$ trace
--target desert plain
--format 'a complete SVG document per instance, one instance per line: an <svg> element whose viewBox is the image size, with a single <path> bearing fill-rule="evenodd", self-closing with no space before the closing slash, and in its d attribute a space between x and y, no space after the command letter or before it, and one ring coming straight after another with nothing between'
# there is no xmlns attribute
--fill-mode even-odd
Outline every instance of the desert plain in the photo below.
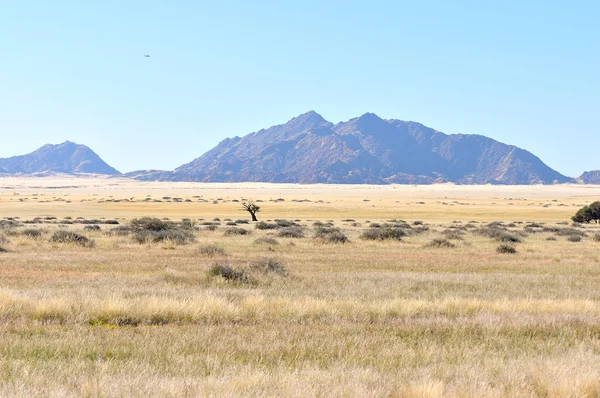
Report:
<svg viewBox="0 0 600 398"><path fill-rule="evenodd" d="M600 397L600 224L573 224L569 218L582 206L600 198L600 186L566 184L542 186L396 185L329 185L138 182L120 178L45 176L0 178L0 396L80 397L190 396L505 397ZM259 223L251 223L241 204L252 200L260 206Z"/></svg>

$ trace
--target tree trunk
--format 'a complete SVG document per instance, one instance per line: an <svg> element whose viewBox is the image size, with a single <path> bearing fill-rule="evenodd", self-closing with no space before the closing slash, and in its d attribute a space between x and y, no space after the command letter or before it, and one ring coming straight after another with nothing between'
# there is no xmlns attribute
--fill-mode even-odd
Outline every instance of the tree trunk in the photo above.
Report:
<svg viewBox="0 0 600 398"><path fill-rule="evenodd" d="M254 212L250 212L252 219L253 222L258 221Z"/></svg>

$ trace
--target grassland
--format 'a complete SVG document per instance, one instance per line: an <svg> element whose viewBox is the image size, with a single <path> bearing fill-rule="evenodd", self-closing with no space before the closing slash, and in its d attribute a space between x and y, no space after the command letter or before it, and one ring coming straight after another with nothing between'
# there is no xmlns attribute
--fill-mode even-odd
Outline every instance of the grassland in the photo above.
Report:
<svg viewBox="0 0 600 398"><path fill-rule="evenodd" d="M135 183L117 179L11 179L0 179L0 248L0 329L0 396L387 396L396 397L451 396L600 397L600 243L594 239L600 228L592 225L572 226L568 218L580 207L600 197L600 186L513 187L425 186L310 186L254 184ZM176 239L139 243L135 231L114 231L143 216L159 217L192 240L180 244ZM282 218L298 225L263 230L236 220L249 218L240 208L240 201L253 197L262 207L259 218L273 225ZM93 245L52 242L53 233L64 230L79 233L94 241ZM313 238L319 228L338 228L350 241L342 245ZM402 229L401 240L367 240L360 238L366 230ZM495 251L504 238L515 249L515 255ZM302 231L304 238L281 237L286 227ZM216 265L241 273L237 277L215 271ZM234 227L249 230L249 235L225 234ZM443 239L454 247L430 246L433 239ZM276 239L277 244L257 243L260 238ZM282 268L264 268L268 260ZM181 225L184 216L194 222ZM104 224L113 219L120 225Z"/></svg>

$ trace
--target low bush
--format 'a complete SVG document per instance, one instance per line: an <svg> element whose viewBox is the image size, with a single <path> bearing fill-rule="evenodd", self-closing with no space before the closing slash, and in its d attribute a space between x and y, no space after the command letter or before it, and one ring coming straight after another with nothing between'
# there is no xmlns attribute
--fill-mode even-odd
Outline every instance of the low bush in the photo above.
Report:
<svg viewBox="0 0 600 398"><path fill-rule="evenodd" d="M280 237L293 238L304 238L304 233L302 229L302 228L296 226L292 226L290 227L285 227L280 229L278 233L279 238Z"/></svg>
<svg viewBox="0 0 600 398"><path fill-rule="evenodd" d="M54 243L67 243L78 244L85 247L93 247L95 244L94 240L89 239L84 235L71 231L59 230L61 231L57 231L51 236L50 241Z"/></svg>
<svg viewBox="0 0 600 398"><path fill-rule="evenodd" d="M20 231L20 235L32 239L38 239L42 237L44 233L44 231L40 229L31 228L27 228Z"/></svg>
<svg viewBox="0 0 600 398"><path fill-rule="evenodd" d="M262 221L259 222L255 224L255 228L261 230L273 230L278 228L279 227L278 224L274 223L269 223Z"/></svg>
<svg viewBox="0 0 600 398"><path fill-rule="evenodd" d="M150 231L146 230L144 231L139 231L135 233L134 238L135 241L141 244L148 243L156 243L169 241L175 244L180 245L188 244L194 241L193 235L191 233L187 233L183 231L172 230Z"/></svg>
<svg viewBox="0 0 600 398"><path fill-rule="evenodd" d="M454 244L445 239L441 239L438 238L434 239L425 245L426 247L437 248L452 248L456 247Z"/></svg>
<svg viewBox="0 0 600 398"><path fill-rule="evenodd" d="M502 243L496 248L496 252L504 254L516 254L517 252L516 248L513 246L507 243Z"/></svg>
<svg viewBox="0 0 600 398"><path fill-rule="evenodd" d="M147 217L141 217L143 218L135 219L131 220L130 225L131 229L135 232L142 231L151 231L156 232L170 230L170 225L166 222L157 218Z"/></svg>
<svg viewBox="0 0 600 398"><path fill-rule="evenodd" d="M219 255L223 255L225 254L225 250L221 247L216 245L203 245L199 247L200 254L211 256Z"/></svg>
<svg viewBox="0 0 600 398"><path fill-rule="evenodd" d="M381 241L386 240L396 240L400 241L404 237L406 236L406 232L400 228L393 228L388 227L384 228L370 228L366 230L361 234L360 238L364 240L377 240Z"/></svg>
<svg viewBox="0 0 600 398"><path fill-rule="evenodd" d="M592 240L595 242L600 242L600 233L597 233L592 236Z"/></svg>
<svg viewBox="0 0 600 398"><path fill-rule="evenodd" d="M287 270L283 263L278 259L270 257L266 257L258 260L252 263L251 268L252 270L256 270L265 273L274 273L280 275L287 275Z"/></svg>
<svg viewBox="0 0 600 398"><path fill-rule="evenodd" d="M87 225L82 228L86 231L100 231L101 229L101 227L97 225Z"/></svg>
<svg viewBox="0 0 600 398"><path fill-rule="evenodd" d="M219 263L212 265L208 272L209 275L215 277L220 277L226 280L236 282L244 282L249 280L248 273L244 270L225 263Z"/></svg>
<svg viewBox="0 0 600 398"><path fill-rule="evenodd" d="M582 237L578 235L569 235L567 238L568 241L571 242L580 242L582 239Z"/></svg>
<svg viewBox="0 0 600 398"><path fill-rule="evenodd" d="M499 241L500 242L515 243L521 243L521 239L515 235L512 234L507 232L503 232L497 235L495 239Z"/></svg>
<svg viewBox="0 0 600 398"><path fill-rule="evenodd" d="M218 229L220 227L216 225L209 225L204 228L204 229L208 231L214 231Z"/></svg>
<svg viewBox="0 0 600 398"><path fill-rule="evenodd" d="M279 243L276 239L269 237L259 237L261 238L257 238L254 242L256 244L279 245Z"/></svg>
<svg viewBox="0 0 600 398"><path fill-rule="evenodd" d="M237 235L247 235L251 234L251 231L243 228L235 227L229 227L224 231L224 235L226 236Z"/></svg>
<svg viewBox="0 0 600 398"><path fill-rule="evenodd" d="M349 241L348 237L338 228L334 227L316 227L315 230L315 239L318 239L325 243L339 243L343 244Z"/></svg>

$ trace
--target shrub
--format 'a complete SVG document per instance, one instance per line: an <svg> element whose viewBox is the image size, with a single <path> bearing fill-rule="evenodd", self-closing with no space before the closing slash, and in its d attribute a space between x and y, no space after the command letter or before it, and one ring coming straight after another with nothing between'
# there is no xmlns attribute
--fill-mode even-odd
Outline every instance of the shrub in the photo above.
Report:
<svg viewBox="0 0 600 398"><path fill-rule="evenodd" d="M1 235L0 236L0 244L7 244L11 242L5 237L6 236Z"/></svg>
<svg viewBox="0 0 600 398"><path fill-rule="evenodd" d="M516 254L517 252L516 248L513 246L509 244L505 243L501 243L496 249L496 252L504 254Z"/></svg>
<svg viewBox="0 0 600 398"><path fill-rule="evenodd" d="M501 242L517 243L521 243L521 239L518 237L514 235L507 232L501 232L496 238L497 240Z"/></svg>
<svg viewBox="0 0 600 398"><path fill-rule="evenodd" d="M237 224L249 224L249 221L244 219L239 219L234 222Z"/></svg>
<svg viewBox="0 0 600 398"><path fill-rule="evenodd" d="M261 230L273 230L278 228L278 225L274 223L269 223L262 221L259 222L255 224L255 228Z"/></svg>
<svg viewBox="0 0 600 398"><path fill-rule="evenodd" d="M247 235L251 234L251 231L243 228L235 227L230 227L225 230L224 233L225 236L236 235Z"/></svg>
<svg viewBox="0 0 600 398"><path fill-rule="evenodd" d="M585 206L579 210L577 212L572 218L573 221L577 223L581 223L600 222L600 201L596 201L587 206Z"/></svg>
<svg viewBox="0 0 600 398"><path fill-rule="evenodd" d="M257 238L254 242L256 244L279 245L279 243L276 239L269 237L259 237L261 238Z"/></svg>
<svg viewBox="0 0 600 398"><path fill-rule="evenodd" d="M59 230L61 231L57 231L51 236L50 241L56 243L71 243L78 244L85 247L92 247L96 244L94 241L81 234L71 231Z"/></svg>
<svg viewBox="0 0 600 398"><path fill-rule="evenodd" d="M404 230L400 228L393 228L388 227L384 228L371 228L366 230L361 234L360 238L364 240L396 240L400 241L407 234Z"/></svg>
<svg viewBox="0 0 600 398"><path fill-rule="evenodd" d="M21 231L20 230L20 235L24 236L31 239L36 239L41 238L44 232L43 230L32 228L28 228Z"/></svg>
<svg viewBox="0 0 600 398"><path fill-rule="evenodd" d="M148 243L155 243L169 241L173 242L175 244L181 245L190 243L194 241L192 234L181 231L172 230L152 231L146 231L139 231L135 233L134 238L135 241L141 244Z"/></svg>
<svg viewBox="0 0 600 398"><path fill-rule="evenodd" d="M152 231L156 232L163 231L170 229L168 223L164 221L157 218L148 217L144 217L139 219L133 219L130 223L131 229L136 232L139 231Z"/></svg>
<svg viewBox="0 0 600 398"><path fill-rule="evenodd" d="M600 242L600 233L597 233L593 235L592 240L596 242Z"/></svg>
<svg viewBox="0 0 600 398"><path fill-rule="evenodd" d="M445 239L441 239L437 238L425 245L426 247L439 248L452 248L456 247L454 244Z"/></svg>
<svg viewBox="0 0 600 398"><path fill-rule="evenodd" d="M279 238L280 237L295 238L304 238L304 233L302 229L302 228L294 226L290 227L285 227L280 229L278 233Z"/></svg>
<svg viewBox="0 0 600 398"><path fill-rule="evenodd" d="M7 253L8 251L7 249L1 246L0 247L0 253Z"/></svg>
<svg viewBox="0 0 600 398"><path fill-rule="evenodd" d="M571 235L567 237L567 240L570 242L580 242L582 239L582 237L578 235Z"/></svg>
<svg viewBox="0 0 600 398"><path fill-rule="evenodd" d="M210 276L221 277L228 281L243 282L247 281L249 279L246 271L242 269L233 266L229 264L221 263L217 263L210 268L208 272Z"/></svg>
<svg viewBox="0 0 600 398"><path fill-rule="evenodd" d="M132 231L131 227L125 225L121 225L116 227L115 227L106 232L107 235L125 236L129 235Z"/></svg>
<svg viewBox="0 0 600 398"><path fill-rule="evenodd" d="M315 229L315 239L319 239L325 243L341 243L343 244L349 241L348 237L338 228L334 227L319 227Z"/></svg>
<svg viewBox="0 0 600 398"><path fill-rule="evenodd" d="M207 225L204 229L208 231L214 231L218 229L218 226L216 225Z"/></svg>
<svg viewBox="0 0 600 398"><path fill-rule="evenodd" d="M202 245L204 246L200 246L199 250L201 254L206 255L212 256L217 255L223 255L225 254L225 250L223 248L216 245Z"/></svg>
<svg viewBox="0 0 600 398"><path fill-rule="evenodd" d="M281 261L275 258L270 257L266 257L260 259L253 263L251 267L253 270L257 270L266 273L273 273L281 275L287 275L287 270L284 265Z"/></svg>
<svg viewBox="0 0 600 398"><path fill-rule="evenodd" d="M101 229L101 227L97 225L87 225L82 228L86 231L100 231Z"/></svg>

